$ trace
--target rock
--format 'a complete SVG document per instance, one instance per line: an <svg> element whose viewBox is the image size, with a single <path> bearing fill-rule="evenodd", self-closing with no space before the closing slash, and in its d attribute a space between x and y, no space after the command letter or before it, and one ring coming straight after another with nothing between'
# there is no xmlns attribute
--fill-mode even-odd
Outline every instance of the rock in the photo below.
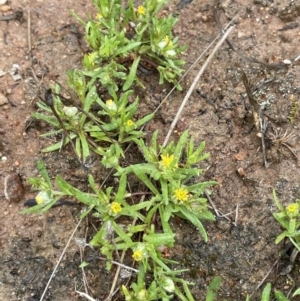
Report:
<svg viewBox="0 0 300 301"><path fill-rule="evenodd" d="M11 71L9 72L12 77L14 81L17 81L21 79L22 78L20 74L20 66L17 64L13 64Z"/></svg>
<svg viewBox="0 0 300 301"><path fill-rule="evenodd" d="M0 7L0 11L3 12L7 12L11 10L11 7L7 5L3 5Z"/></svg>
<svg viewBox="0 0 300 301"><path fill-rule="evenodd" d="M6 176L4 184L4 192L5 198L9 201L15 202L19 202L22 198L24 194L24 188L22 183L21 178L18 173L14 173L7 176Z"/></svg>
<svg viewBox="0 0 300 301"><path fill-rule="evenodd" d="M0 0L0 5L2 5L6 4L7 0Z"/></svg>

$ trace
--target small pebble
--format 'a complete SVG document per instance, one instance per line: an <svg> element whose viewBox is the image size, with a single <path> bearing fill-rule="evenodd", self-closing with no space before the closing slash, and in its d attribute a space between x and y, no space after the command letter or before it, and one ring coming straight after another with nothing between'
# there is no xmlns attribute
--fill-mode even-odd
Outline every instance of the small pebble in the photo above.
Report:
<svg viewBox="0 0 300 301"><path fill-rule="evenodd" d="M19 174L14 173L7 176L6 176L4 184L4 192L5 198L9 201L15 202L19 202L22 198L24 194L24 188L20 177Z"/></svg>
<svg viewBox="0 0 300 301"><path fill-rule="evenodd" d="M238 174L242 177L245 177L245 173L244 169L240 167L240 168L237 169Z"/></svg>

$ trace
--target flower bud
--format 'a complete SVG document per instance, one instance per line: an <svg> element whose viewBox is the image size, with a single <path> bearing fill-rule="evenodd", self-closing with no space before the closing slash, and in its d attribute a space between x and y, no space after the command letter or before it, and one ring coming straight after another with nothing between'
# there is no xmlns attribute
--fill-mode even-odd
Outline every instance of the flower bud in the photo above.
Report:
<svg viewBox="0 0 300 301"><path fill-rule="evenodd" d="M78 112L78 109L75 107L71 107L65 106L64 105L63 110L66 116L70 117L74 117Z"/></svg>
<svg viewBox="0 0 300 301"><path fill-rule="evenodd" d="M115 102L112 100L110 99L106 101L106 105L109 110L116 112L117 110L117 106Z"/></svg>

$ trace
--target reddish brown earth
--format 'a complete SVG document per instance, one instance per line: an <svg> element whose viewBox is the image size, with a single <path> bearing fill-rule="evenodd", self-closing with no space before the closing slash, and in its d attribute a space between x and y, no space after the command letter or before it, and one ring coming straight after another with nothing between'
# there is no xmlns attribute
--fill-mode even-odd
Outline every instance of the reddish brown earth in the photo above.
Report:
<svg viewBox="0 0 300 301"><path fill-rule="evenodd" d="M268 168L264 167L260 139L257 135L241 76L244 71L252 85L256 101L267 103L264 114L279 136L286 132L293 135L289 142L294 153L299 155L299 119L296 113L293 122L288 122L293 103L297 103L300 95L300 69L298 60L284 68L272 69L267 64L280 64L285 60L291 60L299 54L300 1L256 1L246 4L241 0L223 0L219 6L220 20L225 25L235 16L235 28L229 38L245 56L252 57L266 64L254 64L237 55L226 43L221 47L200 80L187 105L174 136L187 127L198 144L205 139L211 158L201 165L205 169L204 178L218 181L219 185L213 188L212 201L220 214L215 223L205 223L210 242L204 243L198 232L187 223L174 220L172 226L176 235L176 246L171 252L172 259L180 262L179 268L190 269L183 277L195 283L192 291L196 300L204 300L205 290L214 276L220 275L223 280L219 299L244 300L247 293L254 293L253 300L258 300L261 288L255 294L255 289L274 265L265 282L271 282L274 288L288 293L293 285L300 286L298 257L289 276L281 275L289 260L288 253L282 256L278 263L273 265L287 246L287 242L276 246L274 240L281 230L271 214L276 211L272 197L273 187L284 205L300 197L300 180L298 160L292 152L278 140L275 144L267 143L267 159L270 164ZM10 101L0 106L0 191L4 191L4 180L10 174L16 173L20 175L26 192L19 202L7 201L4 192L0 193L2 205L0 216L0 300L39 300L51 273L79 219L81 206L64 206L53 208L45 215L24 215L18 214L26 200L35 196L26 180L38 174L36 163L42 159L46 164L50 174L54 178L58 173L78 187L84 181L71 150L64 150L59 153L43 153L42 149L52 143L56 138L42 139L38 136L50 128L42 122L31 123L31 113L36 110L37 92L38 88L33 76L33 70L42 85L47 88L50 76L56 77L61 84L66 85L66 71L80 66L82 57L87 48L82 35L84 31L69 13L72 9L84 19L86 14L96 14L90 1L63 1L13 0L8 3L8 7L0 6L1 15L8 15L19 10L23 12L23 16L9 21L0 21L0 70L6 73L0 77L0 92ZM213 1L203 0L168 4L166 11L178 15L179 21L174 32L180 37L181 43L189 45L184 57L187 69L219 34L213 12ZM80 300L75 290L84 291L83 287L79 248L73 239L46 294L45 300ZM151 130L158 128L162 140L176 113L189 86L208 55L205 55L185 79L183 92L174 92L159 112L151 126ZM114 274L105 271L105 263L95 260L86 269L90 295L103 301L108 294ZM169 90L171 86L157 87L157 77L145 78L146 91L140 91L141 111L154 110ZM81 223L74 237L83 239L92 222L97 228L98 220L88 219ZM20 79L14 80L9 73L15 63L19 66ZM97 164L93 171L100 183L106 176ZM98 255L97 251L86 250L85 258Z"/></svg>

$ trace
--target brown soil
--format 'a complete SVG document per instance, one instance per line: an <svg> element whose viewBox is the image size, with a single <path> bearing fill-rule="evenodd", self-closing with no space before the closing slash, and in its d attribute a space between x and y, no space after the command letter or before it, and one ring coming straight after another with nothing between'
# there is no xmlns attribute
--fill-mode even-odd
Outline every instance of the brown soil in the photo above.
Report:
<svg viewBox="0 0 300 301"><path fill-rule="evenodd" d="M256 1L246 4L241 0L224 0L220 6L220 22L225 25L238 13L234 21L236 26L229 38L244 55L259 60L265 64L257 64L246 60L236 53L225 43L219 50L200 80L188 103L174 137L187 127L197 143L205 140L211 158L201 166L205 169L204 178L218 181L219 185L213 188L212 200L220 214L215 223L205 223L210 242L204 243L198 232L187 223L177 220L173 221L172 226L176 235L176 246L171 252L171 258L180 262L179 268L190 269L183 277L195 283L192 289L195 300L204 300L205 290L214 276L220 275L223 279L219 299L244 300L247 293L251 294L274 265L265 282L271 282L274 289L279 289L287 293L293 286L300 287L298 257L288 278L282 271L289 263L288 253L274 266L278 257L289 245L275 245L274 240L281 230L271 214L276 211L272 196L273 187L284 205L300 197L300 185L299 164L294 154L283 143L267 144L267 160L270 164L268 168L264 167L260 139L257 135L241 76L244 71L252 85L256 101L265 102L264 116L279 135L294 133L289 142L294 153L298 154L300 150L297 113L288 122L292 106L297 103L300 95L300 73L299 60L282 68L283 60L291 60L299 54L299 42L300 6L298 1ZM83 37L83 30L70 14L71 9L84 18L87 13L96 14L90 0L45 1L31 0L18 1L13 0L8 3L12 11L4 12L5 8L0 6L3 15L20 9L24 16L7 21L0 21L0 69L7 73L0 77L0 90L10 101L0 107L0 166L1 174L0 191L4 191L4 179L8 174L19 173L25 187L25 194L20 202L8 202L1 192L2 209L0 213L0 300L39 300L51 273L79 219L81 206L64 206L53 208L45 215L19 215L25 201L35 196L26 180L38 174L36 162L43 159L53 179L58 173L75 185L81 185L84 181L71 150L64 150L59 153L43 153L42 149L57 138L40 139L39 135L49 129L45 123L31 123L30 113L36 110L37 90L32 69L45 88L51 76L66 86L66 71L80 66L83 53L87 50ZM184 57L187 69L207 47L219 33L213 13L213 1L203 0L199 1L183 1L168 6L166 10L180 16L175 32L188 47ZM84 291L79 248L73 239L48 290L44 300L80 300L75 290ZM114 274L106 271L104 262L95 260L85 269L91 295L100 301L107 297ZM185 94L175 91L151 123L151 131L158 127L163 138L179 107ZM140 91L142 112L154 109L167 93L169 86L157 87L157 78L153 77L144 79L147 86L146 91ZM98 221L89 219L81 223L74 237L83 239L92 222L97 227ZM205 59L206 54L184 80L185 93ZM15 63L19 65L21 78L15 81L9 73ZM100 183L105 177L104 172L95 165L93 172ZM86 250L85 258L98 255L97 250ZM254 295L253 300L259 300L261 288ZM29 23L31 48L29 52L28 31ZM279 65L275 70L266 64ZM125 299L120 295L118 300Z"/></svg>

